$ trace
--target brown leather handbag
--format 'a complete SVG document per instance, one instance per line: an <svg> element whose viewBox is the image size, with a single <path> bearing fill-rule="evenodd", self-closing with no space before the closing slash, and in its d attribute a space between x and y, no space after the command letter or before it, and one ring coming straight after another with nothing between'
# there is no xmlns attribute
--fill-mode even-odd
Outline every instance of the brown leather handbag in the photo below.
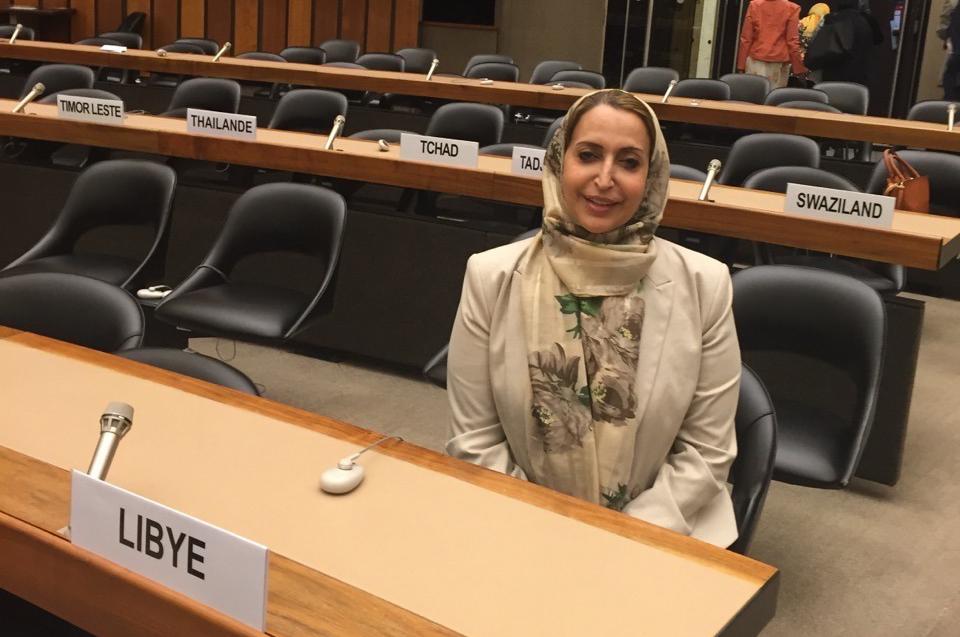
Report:
<svg viewBox="0 0 960 637"><path fill-rule="evenodd" d="M895 197L896 201L895 205L896 209L920 212L928 212L930 199L929 180L927 176L922 176L907 162L888 148L883 154L883 160L888 174L886 187L883 194Z"/></svg>

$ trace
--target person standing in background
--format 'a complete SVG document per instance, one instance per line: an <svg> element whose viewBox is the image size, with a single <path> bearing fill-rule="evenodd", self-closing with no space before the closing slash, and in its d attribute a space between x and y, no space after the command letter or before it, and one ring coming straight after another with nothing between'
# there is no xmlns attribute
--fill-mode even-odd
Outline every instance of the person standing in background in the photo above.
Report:
<svg viewBox="0 0 960 637"><path fill-rule="evenodd" d="M868 86L869 63L874 47L883 42L883 36L874 17L860 10L858 0L832 0L831 11L824 19L821 35L829 26L844 34L845 48L840 57L823 66L823 81L836 81L853 82Z"/></svg>
<svg viewBox="0 0 960 637"><path fill-rule="evenodd" d="M955 5L949 16L946 31L946 40L948 52L947 60L943 77L944 99L952 101L960 99L960 5Z"/></svg>
<svg viewBox="0 0 960 637"><path fill-rule="evenodd" d="M829 6L825 3L817 3L810 8L807 16L799 21L798 28L799 41L802 52L805 56L808 45L822 25L823 18L830 12ZM804 79L816 83L822 80L822 72L810 70Z"/></svg>
<svg viewBox="0 0 960 637"><path fill-rule="evenodd" d="M799 6L788 0L751 0L743 23L738 54L737 71L766 76L771 84L771 88L781 88L787 85L791 69L794 74L799 75L808 71L803 64L798 32L799 14Z"/></svg>
<svg viewBox="0 0 960 637"><path fill-rule="evenodd" d="M939 86L943 87L947 66L950 56L953 52L948 32L949 25L952 14L957 5L957 0L943 0L938 25L936 32L937 37L941 39L943 48L946 52L941 73Z"/></svg>

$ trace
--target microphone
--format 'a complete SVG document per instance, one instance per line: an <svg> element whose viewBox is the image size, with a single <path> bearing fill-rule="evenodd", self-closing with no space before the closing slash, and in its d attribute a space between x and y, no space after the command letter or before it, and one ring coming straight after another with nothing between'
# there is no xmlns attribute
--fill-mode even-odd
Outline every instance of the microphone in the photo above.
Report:
<svg viewBox="0 0 960 637"><path fill-rule="evenodd" d="M343 127L345 123L345 117L342 115L337 115L334 121L333 128L328 136L323 150L334 150L333 145L336 140L342 132Z"/></svg>
<svg viewBox="0 0 960 637"><path fill-rule="evenodd" d="M120 440L131 428L134 411L131 405L121 402L111 402L106 407L100 419L100 437L88 470L87 474L95 479L103 480L108 471Z"/></svg>
<svg viewBox="0 0 960 637"><path fill-rule="evenodd" d="M27 95L26 95L16 104L12 110L13 113L20 113L24 108L28 104L45 92L45 86L41 83L38 82L30 91Z"/></svg>
<svg viewBox="0 0 960 637"><path fill-rule="evenodd" d="M363 481L365 474L363 467L355 463L357 459L365 452L391 439L402 441L402 437L396 436L387 436L353 454L340 460L336 467L329 469L322 474L320 484L322 491L333 494L344 494L354 490Z"/></svg>
<svg viewBox="0 0 960 637"><path fill-rule="evenodd" d="M954 129L955 118L957 110L957 104L952 103L948 105L948 131L953 131Z"/></svg>
<svg viewBox="0 0 960 637"><path fill-rule="evenodd" d="M19 22L15 27L15 28L9 39L9 44L14 44L16 41L24 26Z"/></svg>
<svg viewBox="0 0 960 637"><path fill-rule="evenodd" d="M431 66L427 74L426 79L427 81L431 80L432 76L436 69L439 64L439 59L434 58L431 64Z"/></svg>
<svg viewBox="0 0 960 637"><path fill-rule="evenodd" d="M661 103L667 103L668 100L674 88L678 82L675 80L671 80L667 89L661 99Z"/></svg>
<svg viewBox="0 0 960 637"><path fill-rule="evenodd" d="M217 62L224 54L230 50L232 46L230 42L226 42L216 54L213 58L212 62Z"/></svg>
<svg viewBox="0 0 960 637"><path fill-rule="evenodd" d="M719 159L714 159L709 162L708 167L707 175L700 192L698 196L698 201L712 201L707 199L710 189L716 176L720 170L722 165Z"/></svg>

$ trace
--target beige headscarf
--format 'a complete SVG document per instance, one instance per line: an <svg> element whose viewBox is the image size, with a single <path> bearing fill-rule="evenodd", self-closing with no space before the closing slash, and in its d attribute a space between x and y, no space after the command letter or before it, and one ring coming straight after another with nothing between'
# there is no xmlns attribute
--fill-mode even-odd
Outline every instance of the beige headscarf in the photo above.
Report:
<svg viewBox="0 0 960 637"><path fill-rule="evenodd" d="M593 234L575 223L566 211L561 184L565 143L571 138L566 126L592 101L607 98L599 93L629 94L614 90L590 93L574 104L548 147L543 181L544 219L540 240L533 242L524 257L523 299L532 399L525 422L532 480L568 494L620 510L643 489L631 479L638 423L634 390L644 312L641 289L647 272L656 257L656 244L651 242L667 200L669 180L669 158L656 116L646 104L636 98L638 113L648 128L652 145L644 200L626 225L603 234Z"/></svg>

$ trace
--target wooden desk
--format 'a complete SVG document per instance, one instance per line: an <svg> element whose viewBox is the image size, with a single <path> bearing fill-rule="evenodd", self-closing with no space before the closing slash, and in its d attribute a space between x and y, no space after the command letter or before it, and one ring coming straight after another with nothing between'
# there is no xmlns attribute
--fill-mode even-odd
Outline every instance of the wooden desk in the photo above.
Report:
<svg viewBox="0 0 960 637"><path fill-rule="evenodd" d="M569 88L557 92L549 86L502 82L482 86L479 80L439 75L428 82L423 75L380 71L364 71L312 65L237 59L226 57L215 63L210 56L171 53L162 58L153 51L130 50L123 54L106 52L96 47L21 40L12 46L4 40L0 42L0 58L80 64L191 76L217 77L352 90L367 90L456 100L565 110L588 90ZM639 95L650 103L661 120L840 139L865 141L960 152L960 129L947 133L945 125L877 117L831 114L734 102L672 98L668 104L661 104L659 95Z"/></svg>
<svg viewBox="0 0 960 637"><path fill-rule="evenodd" d="M374 142L346 139L337 140L336 151L322 151L325 136L261 129L255 142L187 134L185 120L131 114L123 127L57 119L55 106L30 104L23 115L10 113L15 101L0 99L0 135L92 145L171 156L239 164L450 193L536 206L542 205L542 191L539 179L511 175L509 158L482 156L476 170L400 160L397 146L381 153ZM783 214L783 195L715 185L711 192L714 203L696 201L700 185L688 181L673 180L664 222L666 226L900 264L935 271L960 254L960 219L897 211L892 230L858 228Z"/></svg>
<svg viewBox="0 0 960 637"><path fill-rule="evenodd" d="M345 424L122 359L0 327L0 383L5 389L0 439L0 586L98 635L248 635L254 633L219 614L77 548L55 533L68 522L69 468L84 465L96 439L99 411L108 400L127 399L137 410L133 429L123 442L111 470L110 481L265 544L271 548L267 632L272 635L585 635L589 634L756 635L774 614L779 578L777 569L594 505L404 443L388 443L363 457L368 476L362 487L347 497L325 496L315 484L326 465L379 436ZM39 414L33 401L49 391L37 381L57 379L57 401L47 400Z"/></svg>
<svg viewBox="0 0 960 637"><path fill-rule="evenodd" d="M0 9L0 21L8 21L12 24L21 23L26 27L34 29L36 36L52 43L66 43L71 41L70 23L72 15L76 12L76 9L67 7L42 9L31 7L21 7L11 6Z"/></svg>

